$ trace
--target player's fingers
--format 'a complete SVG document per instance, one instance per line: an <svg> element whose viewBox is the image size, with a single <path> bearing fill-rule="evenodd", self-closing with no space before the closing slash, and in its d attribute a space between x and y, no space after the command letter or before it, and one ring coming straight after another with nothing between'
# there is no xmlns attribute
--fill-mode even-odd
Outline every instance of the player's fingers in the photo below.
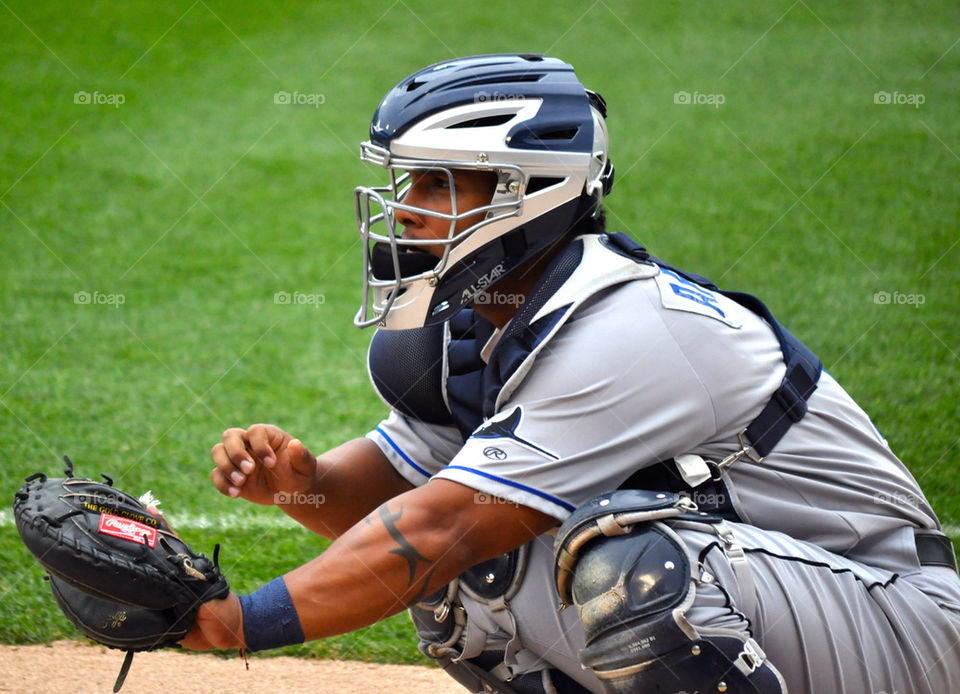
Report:
<svg viewBox="0 0 960 694"><path fill-rule="evenodd" d="M242 471L238 469L227 453L224 444L220 443L213 447L211 454L216 466L211 472L211 479L215 487L223 494L233 498L240 497L241 487L245 484L247 477Z"/></svg>
<svg viewBox="0 0 960 694"><path fill-rule="evenodd" d="M229 457L225 445L221 443L214 446L211 451L211 455L221 476L227 483L238 488L246 482L248 474L253 471L253 463L248 458L244 458L242 462L233 460ZM214 480L215 485L218 480Z"/></svg>
<svg viewBox="0 0 960 694"><path fill-rule="evenodd" d="M246 430L237 428L232 428L224 431L222 443L227 458L232 464L236 468L242 473L248 475L253 471L255 466L250 453L247 448Z"/></svg>
<svg viewBox="0 0 960 694"><path fill-rule="evenodd" d="M211 472L210 477L216 489L221 493L232 498L238 497L240 493L240 488L232 483L224 476L219 468L214 468Z"/></svg>
<svg viewBox="0 0 960 694"><path fill-rule="evenodd" d="M316 460L312 453L305 447L299 439L292 439L288 445L288 449L290 456L290 462L292 470L300 475L313 476L316 466Z"/></svg>
<svg viewBox="0 0 960 694"><path fill-rule="evenodd" d="M263 424L256 424L248 428L246 437L248 447L255 457L260 460L268 467L272 467L275 462L275 451L271 444L270 429L275 427Z"/></svg>

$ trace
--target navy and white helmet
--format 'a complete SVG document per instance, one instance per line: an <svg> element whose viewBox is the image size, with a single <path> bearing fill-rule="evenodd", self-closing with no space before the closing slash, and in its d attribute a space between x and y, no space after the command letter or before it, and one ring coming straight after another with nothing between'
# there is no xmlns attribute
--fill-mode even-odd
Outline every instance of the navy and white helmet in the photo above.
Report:
<svg viewBox="0 0 960 694"><path fill-rule="evenodd" d="M357 221L364 248L363 299L354 323L360 327L375 325L388 329L415 328L444 321L498 281L598 210L600 201L612 186L613 168L609 161L604 100L582 86L569 63L538 55L505 54L468 57L426 67L403 80L386 95L373 117L369 140L361 144L361 160L384 167L390 173L388 186L355 188ZM451 214L403 204L412 172L439 172L450 180ZM464 169L495 172L497 186L488 206L458 212L452 172ZM398 209L450 222L446 239L424 241L404 238L394 215ZM456 234L457 221L480 214L480 221ZM441 258L417 251L426 244L443 249Z"/></svg>

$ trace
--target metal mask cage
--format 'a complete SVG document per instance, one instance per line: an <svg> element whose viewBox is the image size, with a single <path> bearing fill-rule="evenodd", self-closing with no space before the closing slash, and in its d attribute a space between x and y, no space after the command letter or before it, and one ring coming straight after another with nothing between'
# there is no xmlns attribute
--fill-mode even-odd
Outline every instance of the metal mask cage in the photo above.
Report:
<svg viewBox="0 0 960 694"><path fill-rule="evenodd" d="M422 160L392 157L385 149L365 141L361 146L361 159L383 167L389 172L390 182L385 186L357 186L354 191L357 226L364 248L363 282L361 306L354 320L356 327L367 327L379 323L411 285L421 281L435 287L449 266L451 251L480 229L494 222L522 214L523 198L528 176L523 169L513 164L496 164L438 160ZM443 173L449 183L450 213L404 204L404 199L412 184L411 172ZM458 208L454 170L488 171L497 174L498 180L490 203L460 212ZM397 229L396 210L408 211L419 216L438 218L449 222L446 238L405 239ZM401 272L400 254L424 246L442 247L442 254L431 269L405 276ZM378 278L374 273L372 258L374 244L386 244L390 248L393 278ZM461 220L483 214L483 219L458 233L455 228ZM378 232L376 225L383 223L383 233Z"/></svg>

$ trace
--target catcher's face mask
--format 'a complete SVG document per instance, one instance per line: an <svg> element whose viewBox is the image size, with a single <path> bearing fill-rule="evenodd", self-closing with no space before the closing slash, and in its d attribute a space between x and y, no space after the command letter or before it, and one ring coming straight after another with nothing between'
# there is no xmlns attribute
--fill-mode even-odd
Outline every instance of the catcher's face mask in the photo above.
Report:
<svg viewBox="0 0 960 694"><path fill-rule="evenodd" d="M358 229L365 246L363 301L354 323L359 327L374 325L399 329L423 326L424 320L403 321L403 311L398 311L388 326L385 320L392 310L405 306L420 306L424 299L428 300L444 275L465 253L453 251L482 228L496 221L515 216L519 208L519 199L493 201L499 179L505 174L485 168L465 168L461 163L435 162L426 163L409 160L395 160L385 165L390 177L389 185L381 187L358 187L355 192Z"/></svg>

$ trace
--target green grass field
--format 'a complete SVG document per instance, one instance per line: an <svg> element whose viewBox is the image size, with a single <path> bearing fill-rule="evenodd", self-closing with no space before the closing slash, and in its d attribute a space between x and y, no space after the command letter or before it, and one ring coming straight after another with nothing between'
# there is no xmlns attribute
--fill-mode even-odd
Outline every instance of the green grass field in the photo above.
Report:
<svg viewBox="0 0 960 694"><path fill-rule="evenodd" d="M233 587L246 592L305 561L326 546L303 530L275 524L275 510L228 501L208 484L209 450L225 427L271 420L321 450L375 426L384 409L369 387L363 359L370 335L350 325L359 297L359 252L353 217L352 187L380 179L355 156L379 99L396 81L423 65L459 55L505 51L547 52L574 63L583 82L607 97L618 182L608 204L612 226L643 240L661 257L762 297L862 404L918 478L954 539L960 531L960 231L960 50L955 3L783 2L686 3L628 2L431 3L420 1L332 3L279 2L69 3L2 0L0 12L0 499L0 643L33 643L73 636L12 526L9 504L23 477L37 470L57 472L62 454L70 454L82 476L110 472L122 488L153 491L188 540L208 551L220 541ZM421 663L407 618L402 614L364 631L295 649L304 655ZM308 104L276 104L277 92L299 93ZM277 292L309 298L310 303L276 303Z"/></svg>

